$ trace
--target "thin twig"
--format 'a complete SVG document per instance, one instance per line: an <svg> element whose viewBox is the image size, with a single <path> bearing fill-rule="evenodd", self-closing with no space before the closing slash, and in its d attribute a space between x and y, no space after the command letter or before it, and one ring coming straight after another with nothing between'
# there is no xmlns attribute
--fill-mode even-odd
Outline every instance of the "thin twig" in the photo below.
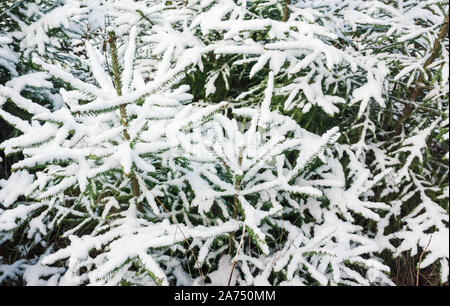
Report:
<svg viewBox="0 0 450 306"><path fill-rule="evenodd" d="M121 76L120 66L118 60L118 52L117 47L115 42L117 38L116 39L115 32L111 31L108 33L109 37L108 41L110 46L111 57L113 73L113 79L115 88L118 96L122 96L122 86L120 78ZM128 122L125 104L120 104L120 113L121 123L123 126L123 135L126 141L130 143L130 137L127 130ZM129 175L131 182L132 191L134 196L137 197L140 195L139 185L135 174L133 170L132 170ZM140 208L138 204L138 209Z"/></svg>
<svg viewBox="0 0 450 306"><path fill-rule="evenodd" d="M240 242L236 251L236 254L233 259L233 263L231 271L228 282L227 286L230 286L232 278L232 277L235 267L237 263L237 257L241 248L241 247L243 243L245 234L246 227L244 224L243 231Z"/></svg>
<svg viewBox="0 0 450 306"><path fill-rule="evenodd" d="M431 236L425 248L422 252L419 258L419 260L417 266L416 284L417 287L419 284L419 278L420 266L422 259L423 256L430 244L432 237L433 236Z"/></svg>
<svg viewBox="0 0 450 306"><path fill-rule="evenodd" d="M284 4L283 11L282 21L285 22L288 20L289 16L289 6L291 1L289 0L284 0Z"/></svg>
<svg viewBox="0 0 450 306"><path fill-rule="evenodd" d="M237 219L238 208L239 202L238 194L241 187L241 181L242 177L240 176L235 176L235 186L234 184L236 194L234 195L233 208L233 219ZM229 252L231 256L233 254L234 246L234 240L235 232L233 231L229 236ZM243 155L245 148L246 147L240 147L239 152L238 163L239 167L241 167L243 159Z"/></svg>

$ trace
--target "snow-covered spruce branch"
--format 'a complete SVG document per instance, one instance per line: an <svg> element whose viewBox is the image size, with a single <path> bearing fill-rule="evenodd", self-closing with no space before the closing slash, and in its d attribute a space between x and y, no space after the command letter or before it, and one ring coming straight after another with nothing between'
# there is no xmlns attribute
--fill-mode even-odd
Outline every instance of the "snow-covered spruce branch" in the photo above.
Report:
<svg viewBox="0 0 450 306"><path fill-rule="evenodd" d="M448 11L448 2L435 0L369 1L342 0L268 1L223 0L161 1L103 0L25 1L8 11L0 35L0 125L8 123L15 132L0 141L6 178L0 178L0 284L43 285L392 285L397 270L387 264L408 253L421 259L420 269L436 266L442 283L448 280L448 141L448 36L441 34ZM410 92L417 92L417 99L410 100ZM402 116L409 107L415 109L407 116Z"/></svg>

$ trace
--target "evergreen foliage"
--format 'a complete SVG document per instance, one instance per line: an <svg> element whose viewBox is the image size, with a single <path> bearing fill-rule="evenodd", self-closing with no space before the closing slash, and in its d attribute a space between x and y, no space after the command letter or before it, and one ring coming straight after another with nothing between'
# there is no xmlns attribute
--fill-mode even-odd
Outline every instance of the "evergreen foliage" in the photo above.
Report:
<svg viewBox="0 0 450 306"><path fill-rule="evenodd" d="M395 285L390 276L394 258L420 255L417 270L437 266L441 284L449 281L448 135L449 77L448 2L436 0L281 0L204 0L170 1L140 0L27 0L0 4L0 96L1 158L5 178L0 180L0 284L57 285Z"/></svg>

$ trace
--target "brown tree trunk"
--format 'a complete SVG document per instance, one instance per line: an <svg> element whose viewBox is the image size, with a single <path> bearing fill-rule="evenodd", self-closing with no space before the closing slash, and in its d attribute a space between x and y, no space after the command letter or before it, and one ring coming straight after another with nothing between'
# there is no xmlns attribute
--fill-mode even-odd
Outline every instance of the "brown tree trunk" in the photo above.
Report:
<svg viewBox="0 0 450 306"><path fill-rule="evenodd" d="M234 241L235 233L234 231L230 233L229 238L229 253L232 257L234 250ZM236 220L237 218L237 211L239 203L239 199L237 193L234 197L233 208L233 219ZM235 176L235 185L234 185L236 193L241 189L241 181L242 177L240 176ZM242 147L240 150L238 160L238 165L241 166L242 164L244 149L246 148Z"/></svg>
<svg viewBox="0 0 450 306"><path fill-rule="evenodd" d="M289 16L289 10L288 5L290 5L291 1L289 0L284 0L284 5L282 21L285 22L288 20Z"/></svg>
<svg viewBox="0 0 450 306"><path fill-rule="evenodd" d="M109 42L111 50L112 63L113 77L114 85L118 96L122 95L120 75L121 75L120 68L118 61L117 48L115 43L116 37L114 32L109 32ZM127 131L128 124L127 119L126 109L124 104L120 105L120 110L121 122L124 127L123 131L123 135L126 141L130 142L130 137ZM138 181L133 170L132 169L130 174L129 174L131 181L132 192L135 197L138 197L140 194L140 190Z"/></svg>

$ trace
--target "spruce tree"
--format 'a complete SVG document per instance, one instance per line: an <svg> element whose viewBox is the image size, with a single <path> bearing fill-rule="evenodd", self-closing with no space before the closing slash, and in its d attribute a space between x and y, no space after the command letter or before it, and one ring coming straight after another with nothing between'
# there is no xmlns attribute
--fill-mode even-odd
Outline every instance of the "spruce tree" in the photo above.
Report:
<svg viewBox="0 0 450 306"><path fill-rule="evenodd" d="M433 265L439 268L441 284L448 281L448 63L448 2L431 0L378 1L322 0L295 1L197 0L182 1L126 0L51 0L7 3L2 7L0 39L0 118L9 125L0 146L11 169L0 182L0 284L37 285L395 285L389 275L398 256L419 256L417 271Z"/></svg>

